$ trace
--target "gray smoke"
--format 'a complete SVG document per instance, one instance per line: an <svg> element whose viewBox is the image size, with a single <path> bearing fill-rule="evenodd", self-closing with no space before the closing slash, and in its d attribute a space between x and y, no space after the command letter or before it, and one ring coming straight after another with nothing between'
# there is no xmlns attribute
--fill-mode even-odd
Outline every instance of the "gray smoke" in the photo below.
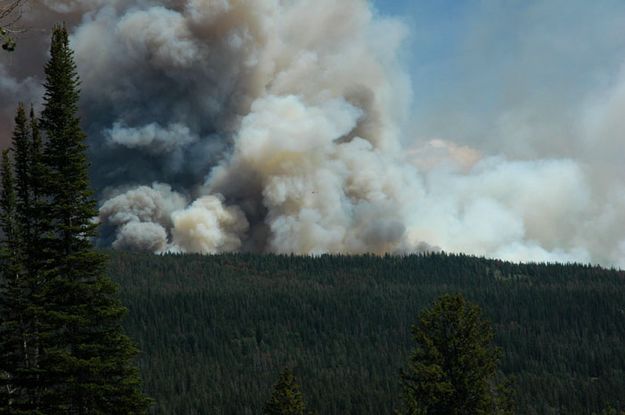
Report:
<svg viewBox="0 0 625 415"><path fill-rule="evenodd" d="M214 253L240 251L314 254L329 253L403 253L440 249L518 260L593 261L625 265L625 195L616 179L599 180L591 164L570 156L516 161L482 152L478 147L437 138L422 140L403 146L412 97L410 83L399 57L403 41L410 32L402 22L376 15L366 0L107 0L73 1L45 0L34 15L65 16L73 28L72 42L82 80L83 116L90 137L94 178L100 202L100 220L105 226L105 237L115 248L167 252ZM582 129L590 147L601 144L606 157L615 157L624 127L620 115L625 109L625 86L610 88L592 109L584 112ZM0 89L35 97L41 91L32 77L19 80L0 66Z"/></svg>

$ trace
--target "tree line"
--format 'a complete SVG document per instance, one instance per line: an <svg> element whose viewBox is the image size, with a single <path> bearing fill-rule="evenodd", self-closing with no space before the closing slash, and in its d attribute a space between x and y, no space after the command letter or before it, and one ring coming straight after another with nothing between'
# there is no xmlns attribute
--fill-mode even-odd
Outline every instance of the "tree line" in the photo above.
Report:
<svg viewBox="0 0 625 415"><path fill-rule="evenodd" d="M142 350L139 362L147 394L156 398L153 414L260 414L281 371L289 366L299 378L308 409L323 415L391 414L402 407L401 371L406 370L416 343L411 331L419 315L445 293L458 293L481 308L484 318L492 323L495 345L501 349L496 384L505 378L511 379L517 413L532 415L601 413L611 407L618 413L625 410L625 365L624 272L577 264L516 264L461 255L440 254L401 256L330 256L310 257L238 254L210 256L188 255L155 255L112 251L108 272L121 286L122 300L130 309L125 326Z"/></svg>

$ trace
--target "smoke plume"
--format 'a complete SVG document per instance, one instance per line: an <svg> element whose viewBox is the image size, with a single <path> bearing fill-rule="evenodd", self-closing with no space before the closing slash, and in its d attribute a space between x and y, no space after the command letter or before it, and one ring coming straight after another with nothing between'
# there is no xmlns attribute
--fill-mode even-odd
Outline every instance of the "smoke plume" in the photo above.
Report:
<svg viewBox="0 0 625 415"><path fill-rule="evenodd" d="M92 173L100 204L100 221L104 226L102 242L119 249L171 252L217 253L238 251L311 254L334 253L406 253L440 249L517 260L564 261L592 261L625 266L625 192L614 178L598 177L592 163L570 155L516 160L483 151L469 143L437 138L408 140L413 88L401 59L402 44L411 33L403 22L378 15L366 0L81 0L46 0L31 12L33 25L61 16L72 28L72 43L81 77L83 119L90 138ZM625 99L625 78L619 87L611 87L584 115L583 134L589 147L600 139L607 157L618 150ZM13 106L12 94L36 102L41 91L35 75L18 76L0 64L0 97ZM30 68L45 55L17 55ZM1 116L6 119L9 105L3 105ZM38 34L26 44L39 45Z"/></svg>

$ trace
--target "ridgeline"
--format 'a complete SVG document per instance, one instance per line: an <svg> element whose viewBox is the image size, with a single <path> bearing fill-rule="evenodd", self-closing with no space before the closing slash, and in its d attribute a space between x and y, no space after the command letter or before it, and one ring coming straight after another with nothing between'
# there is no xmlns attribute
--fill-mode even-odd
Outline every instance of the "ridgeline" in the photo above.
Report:
<svg viewBox="0 0 625 415"><path fill-rule="evenodd" d="M590 414L612 408L625 411L625 272L582 265L516 264L459 255L440 254L408 257L344 256L298 257L292 256L225 255L212 256L176 255L159 256L111 251L110 274L121 286L122 300L131 309L126 320L127 330L142 350L140 365L147 394L157 401L154 414L259 414L281 370L292 366L302 385L310 409L321 415L389 414L400 405L399 373L414 346L410 330L419 312L443 293L460 293L479 305L493 324L497 345L503 349L501 370L514 381L518 414Z"/></svg>

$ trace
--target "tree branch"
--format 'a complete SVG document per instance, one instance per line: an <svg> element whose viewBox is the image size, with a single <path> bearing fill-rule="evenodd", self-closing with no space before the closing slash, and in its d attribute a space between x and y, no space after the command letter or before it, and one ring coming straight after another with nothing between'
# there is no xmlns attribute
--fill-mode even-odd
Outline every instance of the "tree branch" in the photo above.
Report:
<svg viewBox="0 0 625 415"><path fill-rule="evenodd" d="M13 39L13 35L24 31L16 26L19 21L22 17L23 6L29 0L0 0L0 41L2 49L10 51L15 50L15 40Z"/></svg>

